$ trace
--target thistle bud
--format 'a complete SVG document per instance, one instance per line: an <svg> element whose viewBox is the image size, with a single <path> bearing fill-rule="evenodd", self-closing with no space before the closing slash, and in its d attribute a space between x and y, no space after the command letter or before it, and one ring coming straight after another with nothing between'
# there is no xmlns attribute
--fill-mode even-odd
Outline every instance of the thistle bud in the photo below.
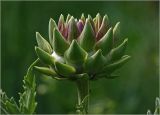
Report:
<svg viewBox="0 0 160 115"><path fill-rule="evenodd" d="M113 27L109 25L109 19L107 15L102 18L100 14L98 13L95 18L92 19L91 15L88 15L87 20L83 13L80 19L75 18L69 14L65 20L63 15L60 16L57 26L53 19L50 19L49 24L49 38L50 44L38 33L36 33L36 37L38 45L35 49L38 57L47 67L35 67L36 70L44 74L52 76L54 74L58 76L52 78L58 79L62 79L77 80L82 78L79 76L85 75L90 80L100 79L100 78L104 77L108 79L112 79L117 77L117 75L113 75L112 73L126 63L131 57L125 54L125 50L129 39L125 39L119 46L116 42L120 32L119 30L120 26L120 21Z"/></svg>

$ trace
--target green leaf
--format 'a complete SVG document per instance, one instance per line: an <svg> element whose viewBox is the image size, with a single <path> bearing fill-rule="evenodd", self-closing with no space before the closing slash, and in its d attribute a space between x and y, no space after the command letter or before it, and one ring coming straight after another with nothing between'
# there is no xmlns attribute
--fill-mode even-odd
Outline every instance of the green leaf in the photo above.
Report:
<svg viewBox="0 0 160 115"><path fill-rule="evenodd" d="M7 108L7 110L9 113L16 114L20 113L19 109L16 105L12 103L7 100L5 104Z"/></svg>
<svg viewBox="0 0 160 115"><path fill-rule="evenodd" d="M127 55L124 56L119 60L111 64L107 65L103 68L102 72L107 72L109 74L113 72L114 71L119 68L127 62L128 62L128 61L131 57Z"/></svg>
<svg viewBox="0 0 160 115"><path fill-rule="evenodd" d="M58 73L63 76L67 76L65 77L69 76L69 77L75 73L76 72L75 68L69 65L61 63L57 61L55 63L55 68Z"/></svg>
<svg viewBox="0 0 160 115"><path fill-rule="evenodd" d="M82 49L78 44L76 40L73 40L70 46L66 52L65 51L65 55L64 55L67 62L68 63L78 65L79 64L83 64L84 62L87 58L87 52L86 54L85 50Z"/></svg>
<svg viewBox="0 0 160 115"><path fill-rule="evenodd" d="M73 39L77 39L79 34L78 31L78 30L74 17L72 16L69 21L68 24L68 39L71 43Z"/></svg>
<svg viewBox="0 0 160 115"><path fill-rule="evenodd" d="M49 43L41 36L39 32L36 32L36 39L39 47L45 51L50 54L52 53L52 49Z"/></svg>
<svg viewBox="0 0 160 115"><path fill-rule="evenodd" d="M113 36L112 37L113 33L112 28L110 28L104 36L96 43L95 48L96 50L101 49L102 50L102 54L104 55L108 54L108 53L111 49L112 48Z"/></svg>
<svg viewBox="0 0 160 115"><path fill-rule="evenodd" d="M96 41L95 36L95 34L90 21L88 20L90 19L87 19L83 30L79 37L80 44L82 48L88 52L93 51L93 47L94 47Z"/></svg>
<svg viewBox="0 0 160 115"><path fill-rule="evenodd" d="M53 41L52 46L54 51L59 55L63 56L65 51L68 49L69 45L65 39L57 29L54 29L53 34Z"/></svg>
<svg viewBox="0 0 160 115"><path fill-rule="evenodd" d="M49 24L49 31L48 29L49 35L49 40L52 45L53 42L53 32L54 28L58 28L55 21L51 18L50 17Z"/></svg>
<svg viewBox="0 0 160 115"><path fill-rule="evenodd" d="M33 114L37 105L37 102L35 100L36 93L35 89L36 85L35 80L35 75L33 69L34 66L40 62L40 61L38 58L36 61L32 63L27 72L26 76L24 78L24 92L22 93L20 93L20 101L19 99L20 109L21 113L26 114Z"/></svg>
<svg viewBox="0 0 160 115"><path fill-rule="evenodd" d="M85 71L87 71L87 73L94 74L96 73L104 66L105 62L105 58L102 54L102 51L100 50L99 49L96 53L89 58L87 60L85 64Z"/></svg>
<svg viewBox="0 0 160 115"><path fill-rule="evenodd" d="M1 109L2 111L0 112L7 114L20 114L20 111L18 106L13 97L12 97L9 99L5 93L1 91L0 90L1 99L0 97L1 105Z"/></svg>
<svg viewBox="0 0 160 115"><path fill-rule="evenodd" d="M35 47L35 52L36 50L37 55L42 62L49 65L53 65L55 60L54 57L53 57L49 54L40 48L39 47Z"/></svg>
<svg viewBox="0 0 160 115"><path fill-rule="evenodd" d="M121 58L124 54L127 46L128 40L129 39L125 39L122 44L121 44L117 47L111 50L111 51L107 56L107 61L108 59L107 63L109 63L117 60Z"/></svg>
<svg viewBox="0 0 160 115"><path fill-rule="evenodd" d="M36 92L35 93L35 88L36 86L34 73L32 68L38 63L39 63L39 59L37 59L29 68L25 77L24 78L23 83L24 81L23 89L24 87L24 92L22 93L18 93L20 94L19 105L19 107L16 102L15 102L13 97L9 99L6 95L5 93L1 92L0 91L1 95L1 105L2 105L1 109L4 113L9 114L33 114L35 111L35 107L36 109L37 104L35 100Z"/></svg>
<svg viewBox="0 0 160 115"><path fill-rule="evenodd" d="M34 66L34 69L39 72L46 75L51 76L58 76L54 70L46 67L42 67Z"/></svg>

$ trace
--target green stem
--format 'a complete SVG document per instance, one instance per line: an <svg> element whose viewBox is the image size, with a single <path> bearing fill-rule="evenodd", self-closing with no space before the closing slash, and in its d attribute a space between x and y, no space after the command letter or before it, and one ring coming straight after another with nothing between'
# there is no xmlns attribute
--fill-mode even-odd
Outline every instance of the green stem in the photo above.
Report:
<svg viewBox="0 0 160 115"><path fill-rule="evenodd" d="M77 112L80 114L87 114L88 113L89 103L89 83L88 79L78 79L76 82L78 94L78 101Z"/></svg>

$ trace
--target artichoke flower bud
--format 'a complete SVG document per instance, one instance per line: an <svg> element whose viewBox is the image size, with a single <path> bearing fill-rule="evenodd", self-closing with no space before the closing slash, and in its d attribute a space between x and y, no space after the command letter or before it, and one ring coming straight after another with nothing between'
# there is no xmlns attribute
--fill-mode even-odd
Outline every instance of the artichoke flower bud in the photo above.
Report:
<svg viewBox="0 0 160 115"><path fill-rule="evenodd" d="M45 39L37 32L36 37L38 45L39 46L35 48L38 58L47 66L43 67L35 67L35 70L39 71L40 73L48 75L54 78L59 80L68 78L68 80L79 79L81 75L86 75L89 80L93 80L105 77L106 78L116 78L116 76L111 74L118 69L127 62L131 57L125 54L125 50L129 39L126 39L121 43L115 45L115 42L119 40L120 26L120 21L114 27L110 26L108 16L106 15L102 18L99 12L93 20L89 14L87 18L82 14L80 19L76 19L68 13L66 20L62 14L61 14L57 25L53 19L49 19L49 31L48 29L49 37L49 42Z"/></svg>

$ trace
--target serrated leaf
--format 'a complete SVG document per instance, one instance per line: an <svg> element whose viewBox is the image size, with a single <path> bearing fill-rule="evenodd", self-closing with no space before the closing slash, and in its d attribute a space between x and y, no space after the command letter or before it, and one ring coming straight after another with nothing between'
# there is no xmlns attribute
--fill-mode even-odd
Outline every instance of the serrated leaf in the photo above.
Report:
<svg viewBox="0 0 160 115"><path fill-rule="evenodd" d="M36 83L35 82L35 76L33 71L33 67L38 63L39 63L40 60L38 58L37 60L33 62L29 68L25 77L24 78L24 92L22 93L20 93L20 98L19 102L20 108L21 113L26 114L33 114L37 105L37 102L35 100L36 93L35 92Z"/></svg>
<svg viewBox="0 0 160 115"><path fill-rule="evenodd" d="M71 74L72 76L76 71L77 70L73 67L69 65L61 63L56 61L55 64L55 68L58 73L63 76L68 76L69 78Z"/></svg>
<svg viewBox="0 0 160 115"><path fill-rule="evenodd" d="M39 47L35 47L35 52L36 50L37 55L42 62L49 65L53 65L55 60L55 58L51 56L51 55L40 48Z"/></svg>
<svg viewBox="0 0 160 115"><path fill-rule="evenodd" d="M50 54L52 53L52 49L50 45L47 41L48 40L46 40L41 36L39 32L36 32L36 39L39 47L45 51Z"/></svg>
<svg viewBox="0 0 160 115"><path fill-rule="evenodd" d="M7 108L7 111L10 113L15 114L19 114L20 112L18 108L15 104L12 103L7 100L5 104Z"/></svg>

